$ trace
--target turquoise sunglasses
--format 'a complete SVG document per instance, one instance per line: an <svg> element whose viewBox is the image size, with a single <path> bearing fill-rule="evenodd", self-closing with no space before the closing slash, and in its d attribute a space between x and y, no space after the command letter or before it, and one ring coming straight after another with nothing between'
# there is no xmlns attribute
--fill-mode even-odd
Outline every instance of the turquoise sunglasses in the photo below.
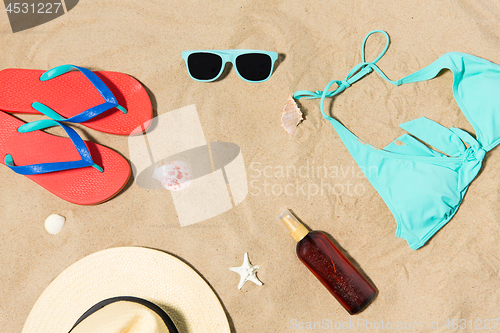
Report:
<svg viewBox="0 0 500 333"><path fill-rule="evenodd" d="M185 60L188 72L192 79L202 82L210 82L219 78L222 73L227 62L231 62L237 73L242 79L248 82L262 82L268 80L272 74L274 65L279 53L267 51L238 49L239 50L200 50L186 51L182 52L182 58Z"/></svg>

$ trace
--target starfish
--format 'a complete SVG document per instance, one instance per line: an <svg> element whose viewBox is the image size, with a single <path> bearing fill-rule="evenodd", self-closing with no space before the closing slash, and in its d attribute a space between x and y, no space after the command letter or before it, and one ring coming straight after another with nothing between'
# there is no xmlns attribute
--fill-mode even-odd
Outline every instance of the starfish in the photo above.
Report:
<svg viewBox="0 0 500 333"><path fill-rule="evenodd" d="M242 266L238 267L234 267L228 268L232 271L237 273L241 275L240 281L238 285L238 289L241 289L245 283L245 282L250 281L251 281L260 286L262 285L262 282L257 279L256 273L259 267L260 266L254 266L250 264L247 253L245 253L244 256L244 261Z"/></svg>

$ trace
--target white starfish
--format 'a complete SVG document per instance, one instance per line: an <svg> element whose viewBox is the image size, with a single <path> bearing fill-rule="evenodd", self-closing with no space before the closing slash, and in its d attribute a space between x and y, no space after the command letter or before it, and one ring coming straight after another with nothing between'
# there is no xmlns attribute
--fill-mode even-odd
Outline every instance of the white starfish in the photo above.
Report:
<svg viewBox="0 0 500 333"><path fill-rule="evenodd" d="M262 282L257 279L256 273L259 267L260 266L254 266L250 264L247 253L245 253L244 256L244 261L242 266L238 267L234 267L228 268L232 271L237 273L241 275L240 281L238 285L238 289L242 288L246 281L251 281L260 286L262 285Z"/></svg>

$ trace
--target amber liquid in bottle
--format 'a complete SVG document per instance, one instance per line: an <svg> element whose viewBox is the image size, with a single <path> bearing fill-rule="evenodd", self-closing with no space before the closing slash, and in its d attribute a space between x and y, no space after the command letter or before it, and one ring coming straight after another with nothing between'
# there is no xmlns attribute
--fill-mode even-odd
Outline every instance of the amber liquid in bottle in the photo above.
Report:
<svg viewBox="0 0 500 333"><path fill-rule="evenodd" d="M338 249L322 231L309 231L287 210L279 217L291 232L292 237L297 241L296 251L299 258L328 290L351 315L357 314L367 306L377 293L375 288L352 264Z"/></svg>

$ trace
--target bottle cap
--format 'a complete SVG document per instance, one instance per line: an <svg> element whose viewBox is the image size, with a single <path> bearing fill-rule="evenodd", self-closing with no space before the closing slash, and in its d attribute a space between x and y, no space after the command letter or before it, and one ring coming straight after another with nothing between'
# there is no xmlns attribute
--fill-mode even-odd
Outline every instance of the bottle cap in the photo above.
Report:
<svg viewBox="0 0 500 333"><path fill-rule="evenodd" d="M305 226L299 222L296 218L289 210L285 210L279 217L279 218L285 225L290 232L291 236L298 242L306 236L309 232Z"/></svg>

